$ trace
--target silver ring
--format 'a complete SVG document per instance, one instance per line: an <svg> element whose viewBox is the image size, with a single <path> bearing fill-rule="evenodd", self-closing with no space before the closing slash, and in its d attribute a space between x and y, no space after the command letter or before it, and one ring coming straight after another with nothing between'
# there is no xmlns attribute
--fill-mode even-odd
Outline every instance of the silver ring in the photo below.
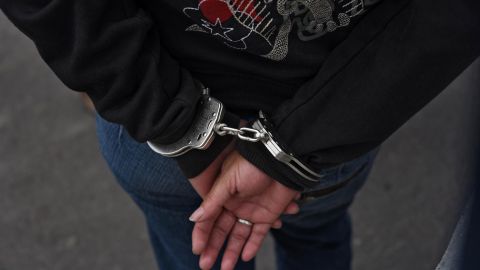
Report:
<svg viewBox="0 0 480 270"><path fill-rule="evenodd" d="M238 222L244 225L251 226L253 225L253 223L249 221L244 219L238 218L237 221Z"/></svg>

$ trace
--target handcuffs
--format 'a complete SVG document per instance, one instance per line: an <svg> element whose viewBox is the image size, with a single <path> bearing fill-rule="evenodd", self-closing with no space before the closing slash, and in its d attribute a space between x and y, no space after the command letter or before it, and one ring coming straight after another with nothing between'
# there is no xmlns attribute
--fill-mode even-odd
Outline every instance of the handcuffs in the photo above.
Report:
<svg viewBox="0 0 480 270"><path fill-rule="evenodd" d="M193 123L181 139L171 144L165 145L161 145L151 141L146 142L152 150L164 156L170 157L174 157L182 155L191 150L195 149L204 150L208 148L214 139L216 135L223 136L232 135L242 140L255 143L260 141L275 159L286 165L305 180L313 182L319 182L322 175L315 172L297 158L279 141L278 136L274 131L273 124L269 122L266 115L261 111L259 111L259 118L253 123L252 127L232 128L221 122L224 115L224 106L220 101L210 96L208 88L203 87L203 93Z"/></svg>

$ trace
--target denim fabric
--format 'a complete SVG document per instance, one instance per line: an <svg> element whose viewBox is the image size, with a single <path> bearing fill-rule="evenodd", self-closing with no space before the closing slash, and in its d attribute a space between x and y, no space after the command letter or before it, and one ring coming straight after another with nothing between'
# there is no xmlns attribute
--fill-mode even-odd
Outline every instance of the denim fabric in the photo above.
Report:
<svg viewBox="0 0 480 270"><path fill-rule="evenodd" d="M120 184L142 210L146 219L152 245L155 253L159 268L165 270L198 269L198 256L191 253L191 234L194 224L188 221L188 216L201 204L201 199L188 182L173 160L154 153L146 144L139 143L132 139L120 125L109 123L97 115L97 130L101 151L111 170ZM306 198L300 202L301 210L299 214L291 216L283 216L283 229L271 231L275 241L275 247L278 269L287 270L309 269L336 270L350 270L351 252L350 246L351 226L347 210L357 192L365 182L377 152L375 150L350 162L323 171L324 179L315 189L323 189L347 181L346 185L330 194L316 198ZM253 270L255 262L253 261L247 263L239 261L236 270ZM220 269L219 259L213 269Z"/></svg>

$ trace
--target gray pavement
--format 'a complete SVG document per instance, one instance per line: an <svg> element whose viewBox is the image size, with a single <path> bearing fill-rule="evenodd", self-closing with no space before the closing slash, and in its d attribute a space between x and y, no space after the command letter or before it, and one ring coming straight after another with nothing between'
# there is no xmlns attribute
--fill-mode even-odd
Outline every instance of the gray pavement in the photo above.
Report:
<svg viewBox="0 0 480 270"><path fill-rule="evenodd" d="M40 59L32 43L12 26L0 12L0 270L109 270L156 269L141 213L117 185L98 151L93 117L83 107L77 94L65 88ZM458 217L471 174L469 159L472 151L469 142L474 137L469 131L473 122L478 123L478 117L474 115L474 108L479 107L480 60L470 68L435 100L397 132L384 144L370 179L352 209L355 225L354 249L355 253L354 268L360 270L434 269L441 256ZM274 269L272 243L270 238L258 257L257 269L263 270Z"/></svg>

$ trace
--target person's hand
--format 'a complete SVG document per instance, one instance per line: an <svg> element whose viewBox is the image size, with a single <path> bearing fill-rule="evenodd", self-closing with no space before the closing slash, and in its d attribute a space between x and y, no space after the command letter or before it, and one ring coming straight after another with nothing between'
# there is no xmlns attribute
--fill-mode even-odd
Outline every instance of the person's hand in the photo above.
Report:
<svg viewBox="0 0 480 270"><path fill-rule="evenodd" d="M218 176L220 172L223 162L228 154L233 151L235 142L234 139L217 157L204 171L197 176L188 180L197 193L203 198L207 195Z"/></svg>
<svg viewBox="0 0 480 270"><path fill-rule="evenodd" d="M204 198L210 190L213 184L220 172L223 162L228 154L234 149L235 140L233 140L212 163L199 175L193 178L189 179L192 186L201 197ZM234 226L237 219L232 213L225 209L224 209L220 215L216 224L214 220L205 223L204 225L209 225L207 226L213 227L214 225L220 225L219 229L224 229L231 228L227 230L229 230ZM281 223L280 219L276 219L278 220L274 221L272 227L275 228L281 228ZM245 126L247 122L241 119L240 126ZM212 261L214 262L219 252L214 256L210 256ZM218 237L216 239L219 245L223 244L225 237L219 244ZM192 245L193 252L199 254L198 252L195 252L196 248ZM216 242L214 241L210 243L213 245ZM203 243L204 246L208 243Z"/></svg>
<svg viewBox="0 0 480 270"><path fill-rule="evenodd" d="M234 145L233 141L229 145L201 174L193 178L189 179L192 186L203 199L207 195L220 172L221 167L224 160L228 153L232 152ZM229 210L223 209L222 213L219 216L218 221L212 220L210 221L206 221L204 225L206 225L210 227L215 225L216 221L220 226L220 228L230 231L237 219ZM217 239L217 244L213 243L211 244L215 246L222 245L225 239ZM210 260L214 262L218 254L220 247L216 253L217 254L212 255ZM192 253L199 254L196 250L198 250L192 242ZM279 228L281 224L280 220L276 220L274 227Z"/></svg>
<svg viewBox="0 0 480 270"><path fill-rule="evenodd" d="M199 175L189 180L191 184L198 194L203 198L207 195L220 172L222 164L226 156L233 150L234 144L233 140L212 163ZM237 219L232 213L225 209L224 208L219 216L218 221L213 220L209 221L205 221L204 226L212 227L216 224L219 224L220 228L230 231ZM201 269L207 269L212 267L218 255L220 248L210 251L211 256L207 257L207 261L202 257L201 262L206 266ZM227 234L225 234L225 238L221 239L216 238L215 241L211 242L211 245L216 246L221 246L226 238ZM192 252L199 255L198 248L194 246L199 244L198 241L192 244ZM275 225L279 226L279 221L277 221ZM192 238L194 237L192 233Z"/></svg>
<svg viewBox="0 0 480 270"><path fill-rule="evenodd" d="M217 157L204 171L194 178L190 178L189 181L197 193L203 198L204 198L211 188L213 184L220 172L223 163L228 154L233 151L236 139L234 138L230 143ZM242 119L241 119L238 127L244 127L248 122Z"/></svg>
<svg viewBox="0 0 480 270"><path fill-rule="evenodd" d="M200 207L191 215L191 220L196 222L192 236L192 249L195 254L201 254L199 266L203 269L208 269L212 267L225 240L229 235L229 240L222 260L222 269L233 269L241 253L244 261L252 259L258 251L265 237L272 225L277 228L282 225L278 218L282 213L291 214L298 212L298 206L292 201L299 195L297 191L290 189L271 178L246 160L238 152L234 151L228 155L223 164L221 173ZM253 226L245 225L237 222L238 218L244 219L252 222ZM225 206L230 212L223 211Z"/></svg>

